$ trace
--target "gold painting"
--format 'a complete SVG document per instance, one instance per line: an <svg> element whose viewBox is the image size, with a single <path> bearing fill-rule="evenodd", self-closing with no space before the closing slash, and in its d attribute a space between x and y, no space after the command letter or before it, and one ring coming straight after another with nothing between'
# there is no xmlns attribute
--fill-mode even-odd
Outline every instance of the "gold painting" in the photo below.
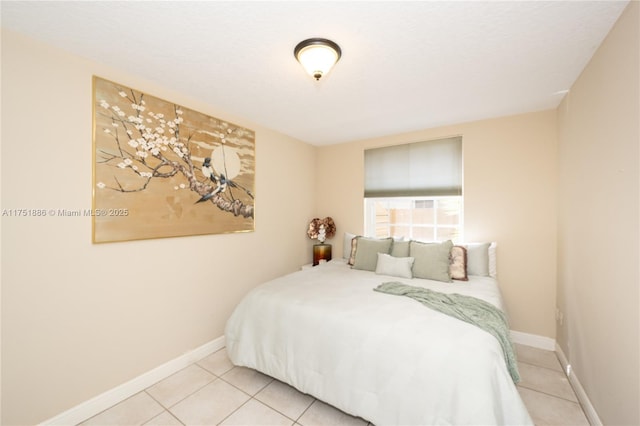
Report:
<svg viewBox="0 0 640 426"><path fill-rule="evenodd" d="M97 243L195 235L254 231L255 135L253 131L152 96L116 83L93 76L93 138L94 156L93 179L93 241Z"/></svg>

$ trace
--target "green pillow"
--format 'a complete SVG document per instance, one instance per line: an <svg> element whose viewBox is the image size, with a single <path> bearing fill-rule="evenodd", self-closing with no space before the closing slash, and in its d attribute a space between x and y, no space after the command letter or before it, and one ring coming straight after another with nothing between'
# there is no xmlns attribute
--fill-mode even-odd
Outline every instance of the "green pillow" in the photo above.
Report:
<svg viewBox="0 0 640 426"><path fill-rule="evenodd" d="M449 268L450 258L450 254L453 244L450 240L442 243L425 243L410 241L410 256L415 259L412 269L413 277L447 282L452 282Z"/></svg>
<svg viewBox="0 0 640 426"><path fill-rule="evenodd" d="M409 257L409 249L410 241L398 241L394 240L391 250L391 256L396 257L402 258L405 257Z"/></svg>
<svg viewBox="0 0 640 426"><path fill-rule="evenodd" d="M365 270L375 272L377 264L377 257L379 253L389 254L393 240L392 238L379 239L362 237L356 237L357 239L356 251L354 261L352 268L354 269Z"/></svg>

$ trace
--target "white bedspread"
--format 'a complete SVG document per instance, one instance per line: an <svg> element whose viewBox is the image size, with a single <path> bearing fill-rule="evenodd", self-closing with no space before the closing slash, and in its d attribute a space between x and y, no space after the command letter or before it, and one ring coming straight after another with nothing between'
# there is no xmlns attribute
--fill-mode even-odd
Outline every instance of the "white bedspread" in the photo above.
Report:
<svg viewBox="0 0 640 426"><path fill-rule="evenodd" d="M418 279L404 279L355 270L341 261L332 261L314 268L293 273L268 282L254 289L240 303L228 321L225 335L228 354L234 364L255 369L291 385L350 414L361 417L379 426L384 425L494 424L529 425L532 421L507 370L500 345L492 335L476 327L432 310L413 300L372 291L375 286L387 281L399 281L449 293L454 292L477 297L503 308L496 280L488 277L470 277L470 281L447 283Z"/></svg>

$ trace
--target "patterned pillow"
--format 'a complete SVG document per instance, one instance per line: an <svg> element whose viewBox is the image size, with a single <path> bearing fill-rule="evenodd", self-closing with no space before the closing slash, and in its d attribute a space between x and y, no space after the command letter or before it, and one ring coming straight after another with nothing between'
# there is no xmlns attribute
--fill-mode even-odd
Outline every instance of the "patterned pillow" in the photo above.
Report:
<svg viewBox="0 0 640 426"><path fill-rule="evenodd" d="M450 257L450 262L449 269L451 278L455 280L468 281L467 270L467 251L465 247L461 246L453 246L451 250Z"/></svg>
<svg viewBox="0 0 640 426"><path fill-rule="evenodd" d="M355 261L355 257L357 249L357 245L358 237L354 236L351 240L350 249L350 254L348 258L348 262L347 263L352 266L354 266L353 265Z"/></svg>

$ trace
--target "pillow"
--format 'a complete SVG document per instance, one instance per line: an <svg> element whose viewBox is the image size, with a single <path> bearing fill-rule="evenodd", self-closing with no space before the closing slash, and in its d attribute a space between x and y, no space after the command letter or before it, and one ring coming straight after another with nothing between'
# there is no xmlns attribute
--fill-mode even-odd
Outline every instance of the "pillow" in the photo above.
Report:
<svg viewBox="0 0 640 426"><path fill-rule="evenodd" d="M496 242L491 242L488 250L489 262L489 276L493 278L496 278L497 274L496 251L497 246Z"/></svg>
<svg viewBox="0 0 640 426"><path fill-rule="evenodd" d="M357 245L358 237L354 237L351 241L350 245L348 261L347 263L352 266L353 265L355 261L355 257L357 249Z"/></svg>
<svg viewBox="0 0 640 426"><path fill-rule="evenodd" d="M492 243L469 243L464 245L467 251L467 275L489 276L489 248Z"/></svg>
<svg viewBox="0 0 640 426"><path fill-rule="evenodd" d="M402 258L403 257L408 257L409 255L409 247L410 241L402 241L394 240L391 250L391 256Z"/></svg>
<svg viewBox="0 0 640 426"><path fill-rule="evenodd" d="M449 270L449 260L450 254L453 244L450 240L442 243L422 243L415 241L410 241L410 256L415 258L414 264L412 269L413 277L428 279L446 282L452 282Z"/></svg>
<svg viewBox="0 0 640 426"><path fill-rule="evenodd" d="M351 254L352 243L353 237L354 239L356 235L351 233L346 232L344 233L343 244L343 258L348 260Z"/></svg>
<svg viewBox="0 0 640 426"><path fill-rule="evenodd" d="M450 261L449 270L451 278L455 280L468 281L467 270L467 251L465 247L456 245L452 247L450 257Z"/></svg>
<svg viewBox="0 0 640 426"><path fill-rule="evenodd" d="M381 239L361 237L355 237L356 245L353 265L351 266L355 269L364 270L375 272L377 261L377 253L383 253L388 254L390 251L392 242L393 242L392 238L387 238Z"/></svg>
<svg viewBox="0 0 640 426"><path fill-rule="evenodd" d="M404 278L412 278L412 267L415 259L411 257L394 257L388 254L382 253L378 253L377 262L375 273L378 274Z"/></svg>

